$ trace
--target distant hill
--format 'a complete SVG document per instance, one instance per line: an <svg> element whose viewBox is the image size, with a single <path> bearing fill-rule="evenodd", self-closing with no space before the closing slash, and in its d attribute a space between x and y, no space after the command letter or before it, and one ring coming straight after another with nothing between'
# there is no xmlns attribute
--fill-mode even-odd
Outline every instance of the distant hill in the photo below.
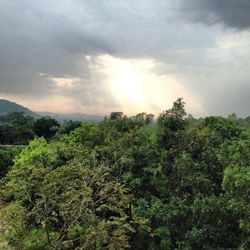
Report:
<svg viewBox="0 0 250 250"><path fill-rule="evenodd" d="M49 116L55 119L60 122L62 122L66 120L79 121L100 121L104 119L104 116L93 115L79 114L81 113L73 114L65 114L46 112L34 112L23 106L14 102L8 101L10 100L0 99L0 116L6 115L6 114L14 112L22 112L35 118L39 118L43 116Z"/></svg>
<svg viewBox="0 0 250 250"><path fill-rule="evenodd" d="M43 112L38 112L39 115L44 116L49 116L55 119L60 122L62 122L66 120L79 121L100 121L104 119L104 116L92 115L88 115L79 113L73 114L63 114L59 113Z"/></svg>
<svg viewBox="0 0 250 250"><path fill-rule="evenodd" d="M0 116L5 115L9 113L16 112L22 112L28 115L35 117L39 117L39 115L33 112L27 108L14 102L9 101L4 99L0 99Z"/></svg>

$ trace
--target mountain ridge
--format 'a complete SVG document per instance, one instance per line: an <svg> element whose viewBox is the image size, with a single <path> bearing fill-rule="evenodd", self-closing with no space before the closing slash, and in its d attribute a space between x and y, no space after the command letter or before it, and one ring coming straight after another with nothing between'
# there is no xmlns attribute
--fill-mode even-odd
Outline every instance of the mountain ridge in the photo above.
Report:
<svg viewBox="0 0 250 250"><path fill-rule="evenodd" d="M35 112L31 110L26 107L15 102L10 101L5 99L0 99L0 116L2 116L15 112L22 112L35 118L38 118L44 116L49 116L55 119L60 122L62 122L66 120L79 121L85 120L90 121L100 121L104 119L104 116L98 115L90 115L79 113L67 114L52 112Z"/></svg>
<svg viewBox="0 0 250 250"><path fill-rule="evenodd" d="M26 107L15 102L10 101L5 99L0 99L0 116L6 115L10 113L17 112L22 112L26 114L34 117L38 117L39 115L36 113L32 111Z"/></svg>

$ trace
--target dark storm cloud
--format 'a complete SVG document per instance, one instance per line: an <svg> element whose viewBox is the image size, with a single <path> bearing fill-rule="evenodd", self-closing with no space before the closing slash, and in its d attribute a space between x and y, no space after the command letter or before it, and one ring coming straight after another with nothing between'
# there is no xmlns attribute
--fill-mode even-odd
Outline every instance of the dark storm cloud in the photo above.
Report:
<svg viewBox="0 0 250 250"><path fill-rule="evenodd" d="M222 23L225 27L238 29L241 30L250 28L250 0L182 0L181 4L183 12L190 20L207 24L212 25L210 24Z"/></svg>
<svg viewBox="0 0 250 250"><path fill-rule="evenodd" d="M48 79L48 75L58 77L68 76L81 78L82 91L86 91L85 84L91 84L91 82L86 80L89 76L89 71L87 63L84 56L88 54L110 53L111 49L103 38L98 37L98 34L92 33L88 30L87 20L82 19L77 11L78 6L72 5L67 5L68 1L61 1L61 6L49 1L36 2L24 0L22 3L18 1L1 1L0 6L0 31L1 35L0 44L0 93L5 94L35 95L39 96L51 94L55 87L52 81ZM86 88L91 92L90 87ZM85 10L83 9L83 17Z"/></svg>

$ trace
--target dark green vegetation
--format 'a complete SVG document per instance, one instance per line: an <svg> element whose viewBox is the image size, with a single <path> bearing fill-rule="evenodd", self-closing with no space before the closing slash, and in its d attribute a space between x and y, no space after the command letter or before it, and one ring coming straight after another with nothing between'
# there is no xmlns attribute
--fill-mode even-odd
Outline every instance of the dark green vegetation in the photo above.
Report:
<svg viewBox="0 0 250 250"><path fill-rule="evenodd" d="M25 115L24 113L15 112L2 116L0 116L0 144L27 144L30 140L34 138L34 133L33 128L34 122L35 122L33 117Z"/></svg>
<svg viewBox="0 0 250 250"><path fill-rule="evenodd" d="M35 137L39 137L43 136L44 138L48 139L52 137L56 134L69 133L73 130L81 125L81 123L77 121L66 121L60 124L53 118L49 117L43 117L36 119L23 113L18 112L14 112L6 115L0 116L0 145L10 145L8 144L17 145L23 145L28 144L29 141Z"/></svg>
<svg viewBox="0 0 250 250"><path fill-rule="evenodd" d="M2 173L1 188L0 233L3 240L13 249L142 249L250 249L250 129L247 120L231 116L227 119L220 117L210 117L198 120L186 116L183 100L178 99L170 110L164 112L158 117L156 125L152 120L152 115L140 114L133 117L127 117L118 112L112 113L111 117L99 123L84 122L80 124L62 125L55 130L52 125L53 136L36 138L15 158L14 165ZM5 162L11 165L11 156Z"/></svg>

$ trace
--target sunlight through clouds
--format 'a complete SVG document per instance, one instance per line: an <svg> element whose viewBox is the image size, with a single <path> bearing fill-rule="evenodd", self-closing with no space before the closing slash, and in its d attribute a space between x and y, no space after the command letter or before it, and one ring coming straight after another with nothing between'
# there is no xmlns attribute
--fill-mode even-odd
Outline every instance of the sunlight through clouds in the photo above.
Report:
<svg viewBox="0 0 250 250"><path fill-rule="evenodd" d="M189 103L189 104L196 113L200 113L204 112L197 98L191 95L179 81L172 75L160 75L156 73L157 64L154 60L148 59L125 59L114 57L106 54L104 55L100 55L95 58L88 56L87 60L93 64L92 68L104 75L105 82L106 86L117 100L120 106L116 108L127 114L134 114L145 111L156 114L170 107L175 100L179 97L183 97L185 101Z"/></svg>
<svg viewBox="0 0 250 250"><path fill-rule="evenodd" d="M33 111L38 111L47 110L62 113L73 113L75 112L89 114L108 115L113 111L121 111L125 114L130 115L134 115L141 112L151 113L157 116L161 112L171 107L173 102L179 97L183 97L186 104L187 112L191 113L197 116L206 114L201 101L199 97L187 90L185 83L178 80L178 75L170 74L159 74L159 69L163 64L153 59L143 59L137 58L131 59L116 57L106 54L95 55L87 55L84 59L86 60L91 81L95 83L87 85L79 78L66 75L56 76L40 73L39 75L44 77L52 83L54 87L52 88L49 96L43 96L36 98L26 97L24 101L14 95L5 97L28 106L32 106ZM71 97L76 95L76 93L80 96L85 96L81 101ZM51 102L55 103L51 108ZM163 67L168 67L165 63ZM89 99L85 98L89 95Z"/></svg>

